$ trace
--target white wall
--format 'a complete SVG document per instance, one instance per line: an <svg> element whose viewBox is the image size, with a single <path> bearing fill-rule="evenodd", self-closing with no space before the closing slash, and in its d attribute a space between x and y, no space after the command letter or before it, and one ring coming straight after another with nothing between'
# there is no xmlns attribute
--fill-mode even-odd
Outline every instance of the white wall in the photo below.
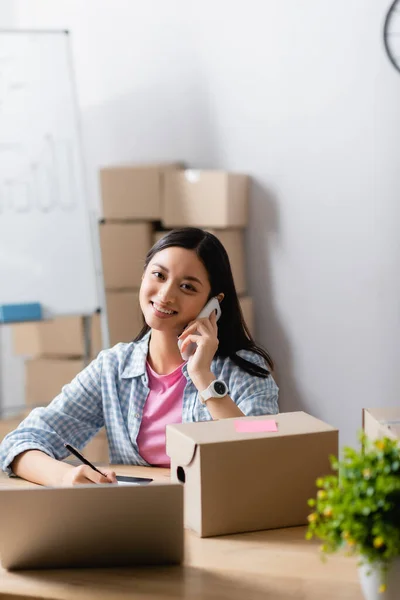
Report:
<svg viewBox="0 0 400 600"><path fill-rule="evenodd" d="M258 338L276 358L283 410L304 409L341 428L342 442L354 442L363 406L399 404L397 369L399 358L399 216L400 178L397 159L400 154L400 75L396 73L384 54L381 38L382 24L389 1L363 0L285 0L204 0L200 2L192 0L85 0L14 0L16 24L20 27L71 29L91 200L97 206L99 196L97 172L100 165L123 162L183 158L193 166L218 167L250 173L254 180L247 242L250 291L255 299Z"/></svg>

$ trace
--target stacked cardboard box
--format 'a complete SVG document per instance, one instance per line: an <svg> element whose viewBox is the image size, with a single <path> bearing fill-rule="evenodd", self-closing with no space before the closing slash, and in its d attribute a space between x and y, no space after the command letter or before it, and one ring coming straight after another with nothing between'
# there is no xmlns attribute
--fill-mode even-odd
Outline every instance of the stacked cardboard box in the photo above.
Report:
<svg viewBox="0 0 400 600"><path fill-rule="evenodd" d="M110 345L131 340L141 328L143 323L139 306L138 296L145 256L150 248L168 229L184 226L193 226L205 228L218 237L227 250L231 264L235 283L244 316L251 332L254 332L252 298L247 295L247 284L245 270L244 231L248 217L248 176L220 171L180 169L178 164L113 167L102 169L100 176L103 211L103 219L100 224L100 234L104 281L108 314ZM164 230L152 233L158 223Z"/></svg>
<svg viewBox="0 0 400 600"><path fill-rule="evenodd" d="M25 398L26 412L36 407L48 405L61 391L64 385L68 384L82 370L91 359L95 358L102 348L101 337L100 314L95 314L90 317L90 348L86 348L84 318L79 316L58 317L52 320L16 324L12 326L14 352L25 357ZM88 450L93 460L100 461L107 460L108 451L105 433L102 430L88 446ZM0 422L1 427L13 429L15 424L15 420L21 421L25 414L10 421Z"/></svg>
<svg viewBox="0 0 400 600"><path fill-rule="evenodd" d="M127 342L132 340L141 328L142 322L139 304L138 290L140 286L145 257L152 244L152 227L150 222L137 222L123 221L119 222L101 221L100 226L100 235L107 313L109 331L110 345L113 346L119 342Z"/></svg>
<svg viewBox="0 0 400 600"><path fill-rule="evenodd" d="M86 363L97 355L101 348L100 315L95 313L90 319L90 334L91 346L89 356L86 356L84 320L81 316L59 317L47 321L16 324L12 326L14 353L27 357L25 363L25 402L27 407L46 406L60 392L62 387L69 382L84 368Z"/></svg>
<svg viewBox="0 0 400 600"><path fill-rule="evenodd" d="M169 172L164 175L164 191L161 222L164 228L170 228L185 226L191 226L200 227L214 234L221 242L227 251L230 261L236 289L239 296L243 315L251 333L254 333L253 302L251 297L247 295L247 281L245 267L245 254L244 235L248 220L248 196L249 178L245 175L214 170L197 170L187 169L179 171ZM155 232L154 241L165 235L165 232Z"/></svg>
<svg viewBox="0 0 400 600"><path fill-rule="evenodd" d="M139 303L139 291L144 265L145 256L153 244L152 236L155 222L160 221L162 214L163 178L165 173L177 170L181 165L175 163L144 166L107 167L101 170L100 177L103 219L100 223L100 239L110 343L111 347L119 342L129 342L138 334L143 324Z"/></svg>

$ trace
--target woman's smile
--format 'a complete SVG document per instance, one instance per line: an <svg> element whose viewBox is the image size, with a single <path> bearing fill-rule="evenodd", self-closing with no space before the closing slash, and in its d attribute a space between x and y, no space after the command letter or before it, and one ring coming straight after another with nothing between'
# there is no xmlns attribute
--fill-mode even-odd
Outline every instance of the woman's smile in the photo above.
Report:
<svg viewBox="0 0 400 600"><path fill-rule="evenodd" d="M154 314L159 318L165 319L171 317L175 316L177 313L178 315L177 311L172 310L165 307L160 304L153 301L149 301L152 306Z"/></svg>

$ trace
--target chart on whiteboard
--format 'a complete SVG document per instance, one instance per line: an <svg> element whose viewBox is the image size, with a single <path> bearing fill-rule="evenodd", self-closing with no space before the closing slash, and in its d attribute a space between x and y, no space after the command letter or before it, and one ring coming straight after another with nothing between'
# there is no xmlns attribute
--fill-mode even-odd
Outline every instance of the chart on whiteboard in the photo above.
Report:
<svg viewBox="0 0 400 600"><path fill-rule="evenodd" d="M16 39L14 45L8 37L6 45L0 38L0 129L1 133L0 146L0 210L13 212L54 211L71 211L76 207L77 189L76 159L71 139L71 125L74 115L65 113L73 106L72 100L67 97L72 93L67 78L54 80L52 76L57 68L61 73L65 71L66 65L53 63L57 56L52 55L52 61L45 64L42 59L42 47L33 36L27 36L22 43ZM66 57L59 53L58 59L62 61ZM45 110L50 104L52 111ZM59 106L58 114L54 109Z"/></svg>
<svg viewBox="0 0 400 600"><path fill-rule="evenodd" d="M0 32L0 303L41 302L46 315L90 313L99 306L95 261L94 226L91 222L85 183L69 36L66 32Z"/></svg>

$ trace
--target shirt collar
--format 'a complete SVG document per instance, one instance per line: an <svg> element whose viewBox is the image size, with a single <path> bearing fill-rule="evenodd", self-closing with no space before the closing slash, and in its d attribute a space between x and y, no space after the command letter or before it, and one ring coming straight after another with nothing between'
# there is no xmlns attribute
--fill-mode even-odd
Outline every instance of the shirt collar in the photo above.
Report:
<svg viewBox="0 0 400 600"><path fill-rule="evenodd" d="M121 378L130 378L140 376L144 374L146 370L146 363L150 338L150 331L144 335L142 339L137 342L131 342L132 351L128 353L124 364L122 367Z"/></svg>
<svg viewBox="0 0 400 600"><path fill-rule="evenodd" d="M132 351L128 355L122 368L121 377L127 378L137 377L146 374L146 364L149 346L151 330L144 335L142 339L137 342L132 342ZM187 380L191 382L187 369L187 363L185 362L182 368L182 372Z"/></svg>

